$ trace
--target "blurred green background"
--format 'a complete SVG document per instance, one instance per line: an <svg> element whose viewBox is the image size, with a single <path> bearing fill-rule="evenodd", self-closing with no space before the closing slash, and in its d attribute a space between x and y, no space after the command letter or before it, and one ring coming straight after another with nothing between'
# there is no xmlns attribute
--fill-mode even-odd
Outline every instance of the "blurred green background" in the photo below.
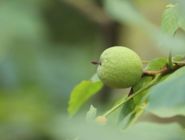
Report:
<svg viewBox="0 0 185 140"><path fill-rule="evenodd" d="M89 63L93 60L97 60L99 56L104 49L113 45L121 45L126 46L134 50L145 60L149 60L155 57L164 55L155 46L155 42L146 34L144 30L133 24L126 24L116 21L109 16L105 9L103 0L13 0L0 0L0 140L56 140L55 135L49 132L55 120L66 114L66 106L72 89L79 81L90 78L95 72L97 68ZM168 1L166 0L130 0L131 3L137 11L159 28L161 20L161 15ZM130 13L125 13L129 16Z"/></svg>

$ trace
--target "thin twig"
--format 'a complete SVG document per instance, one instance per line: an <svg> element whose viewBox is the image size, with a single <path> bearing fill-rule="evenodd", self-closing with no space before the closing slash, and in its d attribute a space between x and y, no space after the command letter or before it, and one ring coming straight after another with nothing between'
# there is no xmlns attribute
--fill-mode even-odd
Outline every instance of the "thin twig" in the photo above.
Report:
<svg viewBox="0 0 185 140"><path fill-rule="evenodd" d="M147 70L143 72L144 75L148 75L153 76L160 73L161 74L163 75L169 73L173 72L178 69L184 66L185 66L185 62L175 62L172 68L170 68L167 66L166 66L160 70L153 71L149 71Z"/></svg>
<svg viewBox="0 0 185 140"><path fill-rule="evenodd" d="M164 73L168 71L168 69L169 68L165 67L160 70L153 71L151 70L147 70L143 72L144 75L148 75L153 76L160 73Z"/></svg>

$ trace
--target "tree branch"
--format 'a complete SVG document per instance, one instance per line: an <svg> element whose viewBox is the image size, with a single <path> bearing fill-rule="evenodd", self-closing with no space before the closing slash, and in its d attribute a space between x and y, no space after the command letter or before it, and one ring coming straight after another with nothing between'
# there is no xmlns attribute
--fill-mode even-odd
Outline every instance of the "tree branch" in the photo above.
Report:
<svg viewBox="0 0 185 140"><path fill-rule="evenodd" d="M177 62L175 63L174 63L172 68L168 68L168 66L166 66L160 70L154 71L145 71L144 70L143 75L148 75L153 76L157 74L162 74L162 75L173 72L178 69L184 66L185 66L185 62Z"/></svg>

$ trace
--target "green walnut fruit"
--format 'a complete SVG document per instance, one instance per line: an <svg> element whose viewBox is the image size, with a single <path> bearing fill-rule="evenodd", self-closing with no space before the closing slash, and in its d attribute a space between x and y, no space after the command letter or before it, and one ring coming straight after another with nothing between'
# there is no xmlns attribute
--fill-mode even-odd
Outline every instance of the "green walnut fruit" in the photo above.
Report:
<svg viewBox="0 0 185 140"><path fill-rule="evenodd" d="M127 88L133 86L141 77L143 71L142 66L143 68L142 62L140 58L135 52L128 48L120 46L114 46L116 47L111 47L103 51L103 52L100 57L97 70L98 77L101 79L104 84L110 87L115 88Z"/></svg>

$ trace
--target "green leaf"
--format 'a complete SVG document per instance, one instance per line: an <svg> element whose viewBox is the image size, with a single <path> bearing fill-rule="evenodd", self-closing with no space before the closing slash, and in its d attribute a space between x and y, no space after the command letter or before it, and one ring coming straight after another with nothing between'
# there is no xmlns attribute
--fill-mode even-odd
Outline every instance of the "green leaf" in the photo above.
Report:
<svg viewBox="0 0 185 140"><path fill-rule="evenodd" d="M185 31L185 19L184 15L180 15L182 16L179 16L179 27Z"/></svg>
<svg viewBox="0 0 185 140"><path fill-rule="evenodd" d="M133 85L133 92L135 92L142 88L146 85L151 81L152 81L153 77L151 76L143 76L138 82L134 87Z"/></svg>
<svg viewBox="0 0 185 140"><path fill-rule="evenodd" d="M147 110L161 117L171 117L177 115L185 115L185 93L184 95L185 87L184 85L185 81L185 67L183 67L173 73L169 76L162 82L153 87L150 91L149 101L149 105L147 108Z"/></svg>
<svg viewBox="0 0 185 140"><path fill-rule="evenodd" d="M170 4L166 6L168 8L164 11L161 25L162 30L165 32L171 34L169 35L174 35L174 34L178 28L180 28L184 30L185 30L185 23L184 10L184 6L181 6L179 3L174 5L172 4Z"/></svg>
<svg viewBox="0 0 185 140"><path fill-rule="evenodd" d="M120 121L122 120L135 110L136 106L138 106L141 102L141 101L144 96L144 94L147 92L144 92L142 93L136 97L132 99L124 104L122 109L120 113L119 119ZM150 76L144 76L146 77L142 77L138 83L133 87L133 95L134 93L135 92L141 88L142 88L152 80L152 77Z"/></svg>
<svg viewBox="0 0 185 140"><path fill-rule="evenodd" d="M120 123L124 126L122 127L126 127L133 123L137 120L144 110L146 106L145 107L146 101L146 95L148 95L148 90L145 90L144 92L132 99L123 105L123 106L120 113L119 118L119 122L123 121L123 123ZM159 70L163 68L167 63L168 59L163 57L162 58L158 58L151 60L147 66L146 66L145 70ZM152 81L153 77L151 76L143 76L133 88L133 94L137 91L145 86L150 82Z"/></svg>
<svg viewBox="0 0 185 140"><path fill-rule="evenodd" d="M102 87L103 85L101 81L95 81L95 82L88 80L90 81L83 81L80 83L72 90L69 102L68 111L71 116L75 115L83 104L87 102L89 98L96 94Z"/></svg>
<svg viewBox="0 0 185 140"><path fill-rule="evenodd" d="M154 25L149 21L135 9L131 2L132 1L124 0L105 0L104 5L107 12L113 19L121 23L124 23L130 26L130 25L138 27L147 33L158 45L156 45L160 50L166 52L164 53L171 51L174 53L181 53L185 51L185 43L184 39L180 38L175 38L168 34L164 34L164 32L162 32Z"/></svg>
<svg viewBox="0 0 185 140"><path fill-rule="evenodd" d="M66 122L62 122L62 123L57 125L63 126L64 124L65 128L64 130L65 134L69 134L69 136L79 136L80 140L129 140L184 140L185 138L185 134L183 129L177 124L176 123L164 124L163 125L155 123L142 122L138 123L131 127L127 129L121 131L119 128L112 126L103 126L95 125L83 124L79 120L70 122L67 125ZM58 130L58 127L54 128Z"/></svg>
<svg viewBox="0 0 185 140"><path fill-rule="evenodd" d="M179 11L178 9L179 15L179 27L185 31L185 18L184 14L185 10L185 4L183 0L182 0L180 1L179 2L178 7Z"/></svg>
<svg viewBox="0 0 185 140"><path fill-rule="evenodd" d="M181 61L185 60L185 55L177 55L173 57L172 60L173 61Z"/></svg>
<svg viewBox="0 0 185 140"><path fill-rule="evenodd" d="M133 112L134 109L136 105L135 104L132 98L131 100L124 104L121 110L119 117L119 122L123 120L125 118L132 112Z"/></svg>
<svg viewBox="0 0 185 140"><path fill-rule="evenodd" d="M138 119L143 113L146 107L147 103L143 102L141 103L135 107L135 110L131 113L129 117L131 118L129 120L127 126L129 126L135 123Z"/></svg>
<svg viewBox="0 0 185 140"><path fill-rule="evenodd" d="M91 105L89 110L86 115L86 119L87 121L91 121L95 119L97 111L97 109L92 105Z"/></svg>
<svg viewBox="0 0 185 140"><path fill-rule="evenodd" d="M176 140L174 139L183 140L185 138L185 134L181 127L179 125L175 124L171 124L161 125L153 123L138 123L138 124L132 127L131 127L123 133L127 139L131 140L135 139L150 140Z"/></svg>
<svg viewBox="0 0 185 140"><path fill-rule="evenodd" d="M149 64L145 67L145 70L160 70L168 63L168 59L164 57L159 57L161 58L158 58L151 60Z"/></svg>
<svg viewBox="0 0 185 140"><path fill-rule="evenodd" d="M178 28L179 27L178 20L178 15L176 7L176 5L170 4L166 6L167 8L164 12L163 14L161 26L162 30L163 31L171 35L175 35L174 34Z"/></svg>

